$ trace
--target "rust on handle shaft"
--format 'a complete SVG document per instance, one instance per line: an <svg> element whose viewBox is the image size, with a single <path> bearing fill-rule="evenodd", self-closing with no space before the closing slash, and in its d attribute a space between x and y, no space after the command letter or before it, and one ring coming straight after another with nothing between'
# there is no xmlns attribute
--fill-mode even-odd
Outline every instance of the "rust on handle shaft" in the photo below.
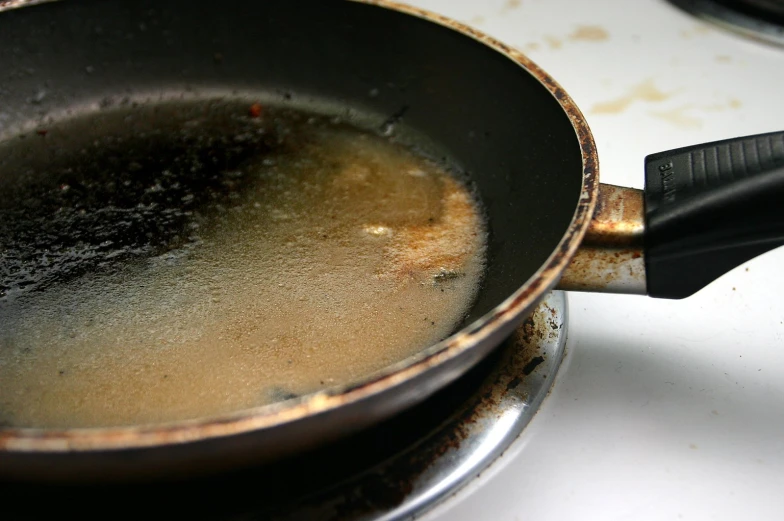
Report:
<svg viewBox="0 0 784 521"><path fill-rule="evenodd" d="M643 245L644 225L644 199L642 190L602 184L599 193L596 210L582 244L572 261L563 274L557 289L576 291L647 294Z"/></svg>

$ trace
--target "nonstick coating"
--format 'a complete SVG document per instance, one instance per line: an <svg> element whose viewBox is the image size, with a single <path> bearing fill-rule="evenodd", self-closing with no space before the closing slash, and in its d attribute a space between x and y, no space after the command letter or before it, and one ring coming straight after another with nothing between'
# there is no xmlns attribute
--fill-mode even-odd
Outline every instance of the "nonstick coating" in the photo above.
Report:
<svg viewBox="0 0 784 521"><path fill-rule="evenodd" d="M0 135L4 140L45 125L48 121L108 108L124 99L155 102L162 98L254 95L276 104L315 107L345 115L360 114L377 127L394 124L406 135L421 136L419 145L430 153L446 156L467 173L485 208L490 228L488 270L467 324L488 315L529 281L563 245L566 233L573 231L572 243L581 238L575 212L584 190L584 151L574 123L575 113L564 110L569 98L553 95L554 83L547 85L508 55L452 28L381 6L341 0L194 1L190 0L67 0L0 12ZM455 355L430 364L426 372L405 373L405 364L393 369L394 381L354 402L325 411L312 404L292 417L232 433L184 435L175 428L143 431L163 436L140 443L132 450L93 451L86 441L78 458L67 444L35 447L36 454L21 452L9 441L20 433L0 434L0 469L17 471L24 465L30 475L62 467L65 476L79 468L110 472L169 467L187 463L208 466L217 459L236 462L254 454L264 458L306 446L372 422L421 399L467 370L510 330L508 324ZM521 316L554 281L549 281L514 312Z"/></svg>

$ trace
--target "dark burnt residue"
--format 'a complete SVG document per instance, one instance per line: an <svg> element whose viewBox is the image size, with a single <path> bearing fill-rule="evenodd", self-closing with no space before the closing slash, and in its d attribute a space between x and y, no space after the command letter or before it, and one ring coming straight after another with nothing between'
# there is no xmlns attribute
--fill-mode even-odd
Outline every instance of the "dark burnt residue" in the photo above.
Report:
<svg viewBox="0 0 784 521"><path fill-rule="evenodd" d="M529 375L535 370L537 366L544 362L544 357L539 356L532 359L522 370L524 375Z"/></svg>
<svg viewBox="0 0 784 521"><path fill-rule="evenodd" d="M515 377L506 384L506 387L507 391L515 388L519 386L522 381L522 378L518 376L519 377ZM535 358L543 362L545 358L541 357L540 357ZM530 374L530 370L528 373L525 373L525 367L523 371L525 375Z"/></svg>
<svg viewBox="0 0 784 521"><path fill-rule="evenodd" d="M526 343L530 343L535 341L535 336L537 333L536 324L534 320L534 316L530 316L526 318L518 329L518 335L520 335L520 341Z"/></svg>
<svg viewBox="0 0 784 521"><path fill-rule="evenodd" d="M293 399L298 397L299 395L285 388L276 386L271 388L266 391L266 394L273 400L277 402L282 401Z"/></svg>
<svg viewBox="0 0 784 521"><path fill-rule="evenodd" d="M239 196L254 180L242 168L250 160L264 156L280 145L275 134L247 116L240 106L209 109L184 106L161 107L96 114L89 118L52 125L46 130L46 140L12 141L1 146L0 178L4 179L4 189L0 201L0 242L4 246L0 266L0 298L12 292L39 291L89 273L116 271L126 263L172 252L183 255L199 244L202 232L243 201ZM159 125L144 124L145 118Z"/></svg>
<svg viewBox="0 0 784 521"><path fill-rule="evenodd" d="M380 125L379 130L383 135L386 135L392 131L393 131L395 126L400 123L404 116L409 110L409 106L403 106L392 114Z"/></svg>

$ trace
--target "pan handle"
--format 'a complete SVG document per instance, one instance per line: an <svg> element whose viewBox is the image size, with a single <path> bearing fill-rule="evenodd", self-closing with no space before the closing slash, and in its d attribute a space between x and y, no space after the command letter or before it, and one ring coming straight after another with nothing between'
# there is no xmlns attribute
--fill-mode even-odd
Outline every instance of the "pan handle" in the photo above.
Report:
<svg viewBox="0 0 784 521"><path fill-rule="evenodd" d="M646 158L645 192L608 185L601 185L597 209L582 246L564 274L560 285L562 289L646 294L660 298L684 298L694 293L731 269L754 257L784 244L784 131L709 143L653 154Z"/></svg>

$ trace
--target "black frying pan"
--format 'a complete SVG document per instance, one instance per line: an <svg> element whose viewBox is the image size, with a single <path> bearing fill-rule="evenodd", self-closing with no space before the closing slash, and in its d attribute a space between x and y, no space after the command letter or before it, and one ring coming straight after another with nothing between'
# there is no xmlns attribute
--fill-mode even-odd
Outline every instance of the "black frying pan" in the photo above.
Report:
<svg viewBox="0 0 784 521"><path fill-rule="evenodd" d="M587 123L564 91L524 56L471 29L432 14L385 2L369 3L338 0L196 1L172 0L71 0L36 5L7 1L0 20L0 140L39 139L51 123L131 102L143 107L176 97L247 97L282 106L308 106L340 114L357 113L379 128L393 124L431 153L443 153L468 173L486 209L490 230L488 267L482 289L461 331L368 381L230 415L161 426L53 431L0 428L0 475L8 477L69 478L133 476L209 470L277 457L364 427L419 401L464 373L495 347L560 280L587 234L592 246L581 250L582 261L567 272L570 287L613 288L615 265L602 256L609 246L639 270L628 284L631 290L676 298L691 293L734 264L781 243L781 212L776 209L784 174L784 135L770 135L649 158L646 223L643 219L642 193L599 186L595 147ZM64 149L80 140L76 136L56 141ZM5 186L14 185L14 175L1 169ZM641 226L648 225L651 232L642 240Z"/></svg>

